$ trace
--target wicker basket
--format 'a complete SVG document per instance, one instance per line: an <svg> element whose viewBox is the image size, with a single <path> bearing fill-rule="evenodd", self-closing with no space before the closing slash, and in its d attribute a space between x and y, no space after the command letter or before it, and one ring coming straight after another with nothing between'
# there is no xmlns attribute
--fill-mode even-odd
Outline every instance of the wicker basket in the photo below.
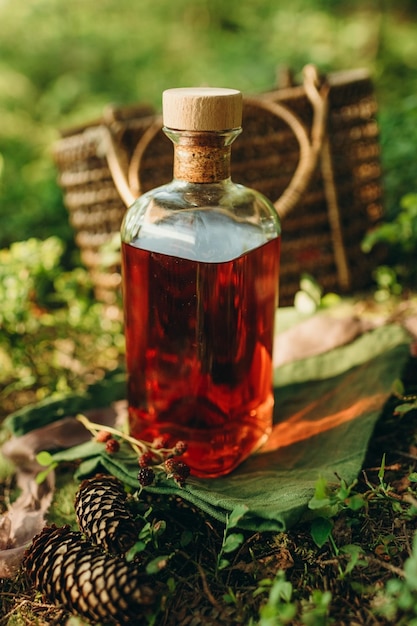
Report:
<svg viewBox="0 0 417 626"><path fill-rule="evenodd" d="M244 101L243 132L235 142L232 152L232 179L257 189L273 200L281 216L283 229L280 280L280 306L290 305L298 288L301 273L311 273L325 290L347 293L362 289L370 284L372 270L380 259L362 253L360 243L366 232L380 221L382 214L380 151L376 117L377 107L372 83L367 72L359 70L328 75L313 91L308 80L302 85L281 88ZM148 107L109 109L97 123L65 133L54 147L54 155L60 174L59 180L84 263L90 269L98 299L113 303L120 283L119 260L111 267L103 267L100 249L118 234L127 204L142 192L168 181L172 178L173 156L172 145L162 132L160 118Z"/></svg>

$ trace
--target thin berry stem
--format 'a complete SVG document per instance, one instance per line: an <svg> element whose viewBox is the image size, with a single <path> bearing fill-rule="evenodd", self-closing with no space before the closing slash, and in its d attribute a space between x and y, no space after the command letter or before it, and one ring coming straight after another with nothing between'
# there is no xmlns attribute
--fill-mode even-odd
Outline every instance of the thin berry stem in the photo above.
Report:
<svg viewBox="0 0 417 626"><path fill-rule="evenodd" d="M82 423L84 427L88 430L94 435L103 430L111 434L121 438L130 444L133 449L138 455L147 451L151 448L143 442L132 437L110 426L107 426L90 421L87 417L81 414L76 415L76 419Z"/></svg>
<svg viewBox="0 0 417 626"><path fill-rule="evenodd" d="M113 427L97 423L90 421L84 414L77 414L76 418L92 435L96 437L103 432L113 436L116 440L109 439L106 444L106 451L113 453L117 452L119 445L118 440L120 439L129 444L139 459L139 465L141 465L140 458L147 453L151 455L151 467L146 463L139 471L138 477L141 487L147 486L151 484L155 478L154 469L158 469L163 470L168 478L173 478L180 486L184 485L186 478L190 475L190 470L187 464L174 458L182 455L186 450L186 444L180 440L173 448L162 447L134 438L128 434Z"/></svg>

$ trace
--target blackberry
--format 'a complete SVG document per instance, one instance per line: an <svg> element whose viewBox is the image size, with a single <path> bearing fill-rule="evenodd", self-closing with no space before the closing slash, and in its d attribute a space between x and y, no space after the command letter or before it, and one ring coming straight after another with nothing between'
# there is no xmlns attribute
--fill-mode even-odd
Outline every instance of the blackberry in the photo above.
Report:
<svg viewBox="0 0 417 626"><path fill-rule="evenodd" d="M139 466L143 468L148 467L154 463L155 462L155 458L151 451L143 453L138 460Z"/></svg>
<svg viewBox="0 0 417 626"><path fill-rule="evenodd" d="M120 444L116 439L112 438L111 438L106 441L106 452L110 454L113 454L118 452L120 448Z"/></svg>
<svg viewBox="0 0 417 626"><path fill-rule="evenodd" d="M164 465L168 478L174 478L179 484L183 484L190 474L190 468L186 463L170 458L165 461Z"/></svg>
<svg viewBox="0 0 417 626"><path fill-rule="evenodd" d="M186 442L182 441L177 441L174 447L173 448L172 452L174 456L181 456L186 452L188 447Z"/></svg>
<svg viewBox="0 0 417 626"><path fill-rule="evenodd" d="M138 475L138 480L141 486L143 487L148 486L152 484L155 478L155 474L154 470L150 467L144 467L139 470Z"/></svg>

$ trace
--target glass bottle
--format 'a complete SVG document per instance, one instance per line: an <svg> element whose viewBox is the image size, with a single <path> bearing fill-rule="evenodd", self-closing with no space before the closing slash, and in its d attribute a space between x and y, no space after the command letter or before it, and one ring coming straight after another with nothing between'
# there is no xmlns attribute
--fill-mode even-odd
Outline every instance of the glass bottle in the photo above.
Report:
<svg viewBox="0 0 417 626"><path fill-rule="evenodd" d="M190 89L168 89L163 95L164 131L174 144L174 174L172 182L145 193L135 201L126 214L122 226L122 266L128 388L129 425L132 436L150 441L159 436L169 436L172 444L179 440L186 441L188 448L183 458L196 476L213 477L229 473L265 441L271 431L273 406L272 379L272 351L279 276L280 222L273 205L258 192L232 182L230 174L231 144L241 131L242 95L237 90L208 88Z"/></svg>

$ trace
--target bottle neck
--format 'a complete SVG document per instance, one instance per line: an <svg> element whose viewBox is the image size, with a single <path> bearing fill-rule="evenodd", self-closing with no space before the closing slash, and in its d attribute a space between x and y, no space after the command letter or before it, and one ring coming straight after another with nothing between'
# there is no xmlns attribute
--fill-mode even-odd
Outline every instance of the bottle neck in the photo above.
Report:
<svg viewBox="0 0 417 626"><path fill-rule="evenodd" d="M216 183L230 179L231 144L241 131L240 128L222 132L210 131L180 131L164 128L165 134L170 138L174 145L174 179L192 183Z"/></svg>

